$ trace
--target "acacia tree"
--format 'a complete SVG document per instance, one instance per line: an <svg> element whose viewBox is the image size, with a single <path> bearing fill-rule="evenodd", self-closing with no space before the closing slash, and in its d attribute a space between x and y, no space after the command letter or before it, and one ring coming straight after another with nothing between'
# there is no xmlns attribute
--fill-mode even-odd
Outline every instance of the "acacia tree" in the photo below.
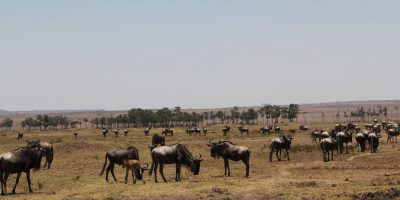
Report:
<svg viewBox="0 0 400 200"><path fill-rule="evenodd" d="M299 105L297 104L290 104L288 110L287 116L290 122L293 122L293 120L298 118L298 114L300 110Z"/></svg>

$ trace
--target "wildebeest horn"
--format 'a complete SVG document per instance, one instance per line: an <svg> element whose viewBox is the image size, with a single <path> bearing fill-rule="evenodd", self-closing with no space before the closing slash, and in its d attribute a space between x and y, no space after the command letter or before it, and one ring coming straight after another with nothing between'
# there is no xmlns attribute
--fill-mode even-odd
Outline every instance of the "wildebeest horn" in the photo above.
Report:
<svg viewBox="0 0 400 200"><path fill-rule="evenodd" d="M200 155L202 154L199 154L199 158L200 160L202 156Z"/></svg>

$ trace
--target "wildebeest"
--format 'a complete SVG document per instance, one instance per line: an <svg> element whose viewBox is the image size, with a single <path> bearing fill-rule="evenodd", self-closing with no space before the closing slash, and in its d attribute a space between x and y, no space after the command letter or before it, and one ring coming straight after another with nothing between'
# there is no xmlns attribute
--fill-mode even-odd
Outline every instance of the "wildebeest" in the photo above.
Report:
<svg viewBox="0 0 400 200"><path fill-rule="evenodd" d="M125 129L124 132L125 138L128 134L128 129Z"/></svg>
<svg viewBox="0 0 400 200"><path fill-rule="evenodd" d="M189 167L190 171L194 173L194 175L198 175L200 170L200 164L202 160L201 155L198 157L194 157L189 151L185 145L179 144L176 144L168 146L162 146L154 148L151 153L152 160L151 169L150 167L149 175L151 176L154 170L155 183L157 181L157 169L159 164L160 166L159 171L162 177L164 182L167 182L164 175L163 170L165 164L171 164L176 163L176 172L175 181L181 181L181 165Z"/></svg>
<svg viewBox="0 0 400 200"><path fill-rule="evenodd" d="M370 148L371 153L376 153L377 151L378 145L379 147L379 142L380 142L379 140L380 136L374 132L370 133L369 133L368 137L368 141Z"/></svg>
<svg viewBox="0 0 400 200"><path fill-rule="evenodd" d="M387 138L387 143L391 142L390 143L394 142L397 143L397 135L398 137L400 132L398 128L390 128L392 129L388 129L387 132L388 137ZM392 140L393 138L393 142Z"/></svg>
<svg viewBox="0 0 400 200"><path fill-rule="evenodd" d="M119 132L118 131L116 128L114 131L115 137L118 137Z"/></svg>
<svg viewBox="0 0 400 200"><path fill-rule="evenodd" d="M246 133L248 136L249 132L249 128L240 126L241 127L238 127L239 130L242 136L243 133Z"/></svg>
<svg viewBox="0 0 400 200"><path fill-rule="evenodd" d="M338 155L338 140L334 138L330 137L329 138L325 138L321 140L320 145L321 149L323 153L323 158L324 162L326 162L330 160L334 161L333 160L333 152L336 148ZM331 159L329 157L329 151L331 151Z"/></svg>
<svg viewBox="0 0 400 200"><path fill-rule="evenodd" d="M128 159L130 160L123 160L123 164L122 167L127 169L126 170L125 183L125 185L128 181L129 170L130 172L131 170L133 181L133 183L136 184L136 179L144 181L143 182L144 185L145 183L143 176L145 170L148 170L148 165L146 162L146 167L143 167L140 162L140 161L132 159Z"/></svg>
<svg viewBox="0 0 400 200"><path fill-rule="evenodd" d="M1 194L3 195L7 194L7 189L6 185L9 175L17 173L16 182L11 193L15 194L15 190L22 172L26 173L27 181L28 183L29 193L33 193L31 186L30 171L31 169L38 170L40 169L42 155L45 151L41 148L37 148L21 147L12 152L8 152L0 154L0 172L1 190Z"/></svg>
<svg viewBox="0 0 400 200"><path fill-rule="evenodd" d="M305 131L309 130L309 127L305 125L302 125L299 127L300 131Z"/></svg>
<svg viewBox="0 0 400 200"><path fill-rule="evenodd" d="M146 127L144 130L144 135L147 136L148 136L151 129L151 127Z"/></svg>
<svg viewBox="0 0 400 200"><path fill-rule="evenodd" d="M204 126L202 131L204 136L208 135L207 134L207 128L205 127Z"/></svg>
<svg viewBox="0 0 400 200"><path fill-rule="evenodd" d="M274 132L279 134L281 132L281 128L278 126L274 126Z"/></svg>
<svg viewBox="0 0 400 200"><path fill-rule="evenodd" d="M248 148L244 146L237 146L233 144L233 143L229 141L225 141L213 142L209 141L207 145L211 147L211 157L217 158L222 157L224 160L224 165L225 171L224 175L226 175L230 176L229 160L238 161L242 161L246 166L246 177L250 176L249 175L250 161L249 163L250 156L250 152Z"/></svg>
<svg viewBox="0 0 400 200"><path fill-rule="evenodd" d="M173 134L174 130L171 128L164 128L166 129L162 130L162 134L166 136L173 136Z"/></svg>
<svg viewBox="0 0 400 200"><path fill-rule="evenodd" d="M260 127L259 133L264 134L262 135L270 134L271 130L271 127L266 126L261 128Z"/></svg>
<svg viewBox="0 0 400 200"><path fill-rule="evenodd" d="M23 138L23 133L22 132L18 132L17 139L18 140L22 140Z"/></svg>
<svg viewBox="0 0 400 200"><path fill-rule="evenodd" d="M165 136L157 134L158 133L155 133L152 138L152 146L157 146L159 143L161 146L165 146Z"/></svg>
<svg viewBox="0 0 400 200"><path fill-rule="evenodd" d="M105 156L105 161L102 169L100 173L100 177L103 174L107 163L107 159L109 160L109 164L106 170L106 180L108 183L108 175L110 171L115 181L117 181L117 180L114 174L114 165L116 164L121 165L123 164L123 160L127 160L131 159L140 160L139 157L138 149L134 146L130 146L126 149L113 149L108 151Z"/></svg>
<svg viewBox="0 0 400 200"><path fill-rule="evenodd" d="M341 155L343 153L344 145L345 143L346 147L346 154L348 154L349 153L348 148L350 142L351 144L352 140L352 132L348 131L341 131L336 134L336 137L338 140L339 151Z"/></svg>
<svg viewBox="0 0 400 200"><path fill-rule="evenodd" d="M28 140L27 143L28 143L27 146L30 147L36 147L44 149L43 157L44 155L46 158L46 159L45 163L43 167L46 167L46 165L49 170L54 157L54 154L53 145L47 142L43 142L39 140Z"/></svg>
<svg viewBox="0 0 400 200"><path fill-rule="evenodd" d="M223 134L225 137L230 130L230 126L225 125L222 130L223 132Z"/></svg>
<svg viewBox="0 0 400 200"><path fill-rule="evenodd" d="M103 136L105 139L108 132L108 129L104 128L102 130Z"/></svg>
<svg viewBox="0 0 400 200"><path fill-rule="evenodd" d="M75 131L73 134L75 138L76 139L78 135L77 131L76 133Z"/></svg>
<svg viewBox="0 0 400 200"><path fill-rule="evenodd" d="M271 163L272 161L272 156L275 149L276 151L276 156L279 162L280 160L281 162L281 153L282 149L285 149L288 160L289 162L290 158L289 155L288 150L290 150L291 144L293 138L290 134L289 136L281 135L280 137L274 138L271 140L270 147L270 154L269 159ZM278 155L279 152L279 157Z"/></svg>
<svg viewBox="0 0 400 200"><path fill-rule="evenodd" d="M365 143L367 139L367 138L364 134L360 132L361 133L357 133L355 137L355 138L357 142L356 149L358 146L358 150L362 152L366 151L365 150Z"/></svg>

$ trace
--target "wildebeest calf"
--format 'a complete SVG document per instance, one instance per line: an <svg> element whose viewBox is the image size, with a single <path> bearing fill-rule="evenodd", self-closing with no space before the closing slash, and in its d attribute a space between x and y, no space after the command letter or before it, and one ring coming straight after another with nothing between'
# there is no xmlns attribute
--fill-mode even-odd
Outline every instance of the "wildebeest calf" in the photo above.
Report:
<svg viewBox="0 0 400 200"><path fill-rule="evenodd" d="M139 160L130 159L128 160L123 160L123 164L122 167L127 169L126 170L125 183L125 185L128 181L129 170L130 172L131 170L133 181L133 183L136 184L136 179L141 180L143 181L143 184L145 184L145 180L144 180L143 175L145 170L148 170L148 165L145 167L142 166Z"/></svg>
<svg viewBox="0 0 400 200"><path fill-rule="evenodd" d="M116 149L110 150L106 153L105 160L103 167L100 173L100 177L103 174L107 163L107 160L109 160L109 164L106 170L106 180L108 183L108 175L110 171L115 181L117 181L117 180L114 173L114 165L116 164L121 165L123 164L123 160L133 159L140 160L139 157L138 149L134 146L130 146L126 149Z"/></svg>

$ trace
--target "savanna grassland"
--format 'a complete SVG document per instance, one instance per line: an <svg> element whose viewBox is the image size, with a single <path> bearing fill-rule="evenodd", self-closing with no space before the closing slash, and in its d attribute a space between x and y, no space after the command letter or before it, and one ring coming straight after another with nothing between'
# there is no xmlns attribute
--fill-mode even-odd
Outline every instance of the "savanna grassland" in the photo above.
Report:
<svg viewBox="0 0 400 200"><path fill-rule="evenodd" d="M105 180L105 176L98 176L103 164L106 151L113 148L125 148L130 145L135 145L139 150L141 162L151 164L150 151L148 147L152 137L145 137L142 129L131 129L127 138L121 133L117 139L111 131L104 139L100 130L94 129L80 129L77 140L73 135L73 131L43 132L25 133L24 140L17 141L15 133L9 133L6 138L0 138L0 152L10 151L18 147L26 145L25 140L35 138L53 143L55 150L55 157L50 171L43 169L32 174L33 194L27 194L27 184L24 174L21 178L16 195L1 196L0 199L109 199L262 199L393 199L400 196L400 145L381 143L376 154L362 153L352 150L350 154L334 155L334 161L325 163L322 160L322 154L318 145L313 145L310 136L310 131L295 133L289 162L284 158L280 163L273 157L273 162L269 162L269 141L276 136L273 132L270 136L262 136L256 132L260 126L250 126L251 132L249 136L241 135L234 126L228 136L224 138L221 131L222 125L208 127L208 136L187 136L183 129L177 128L174 137L167 137L166 144L180 143L185 144L194 155L201 154L204 160L201 164L200 174L196 177L186 169L182 170L182 182L174 182L175 165L166 165L165 173L168 183L154 183L154 177L145 176L146 184L139 182L134 185L130 176L129 183L124 185L125 169L117 165L115 171L118 182L113 182L111 176L109 184ZM207 144L209 140L230 140L238 145L248 146L251 152L250 178L245 178L245 165L241 162L230 162L232 177L224 176L223 160L210 158L210 150ZM311 129L320 128L331 128L333 124L314 124ZM8 191L10 192L15 181L15 175L11 175L8 182ZM299 124L285 124L281 126L285 131L294 127L298 128ZM160 133L162 129L152 129L151 134ZM387 135L383 132L383 141Z"/></svg>

